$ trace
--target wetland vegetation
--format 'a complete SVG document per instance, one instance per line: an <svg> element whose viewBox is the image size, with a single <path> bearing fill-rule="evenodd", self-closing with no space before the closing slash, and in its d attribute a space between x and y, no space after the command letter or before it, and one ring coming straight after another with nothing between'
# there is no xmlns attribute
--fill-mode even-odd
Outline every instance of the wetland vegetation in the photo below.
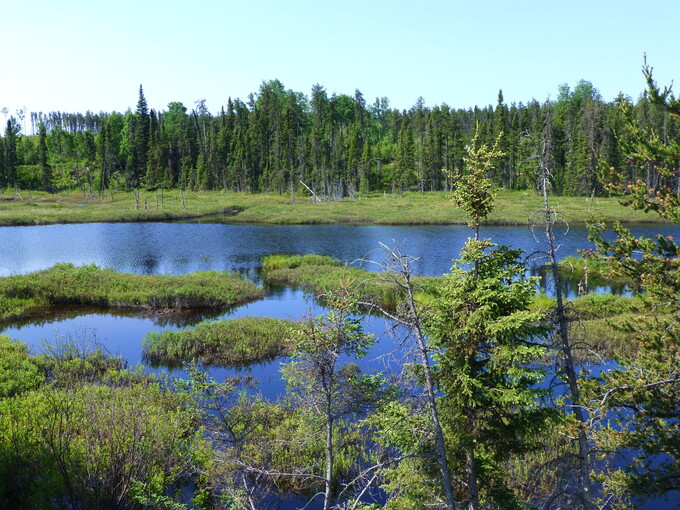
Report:
<svg viewBox="0 0 680 510"><path fill-rule="evenodd" d="M118 272L93 266L77 266L68 263L56 265L49 269L37 272L0 278L0 321L19 319L53 306L74 305L94 305L105 308L122 308L150 310L172 310L216 308L227 308L263 297L263 290L253 283L236 274L213 272L205 272L186 275L141 275Z"/></svg>
<svg viewBox="0 0 680 510"><path fill-rule="evenodd" d="M270 194L252 194L223 191L205 191L181 192L177 190L126 192L121 190L112 194L88 197L76 191L67 191L54 194L42 192L21 192L21 198L12 190L5 190L0 196L0 225L35 225L88 222L109 222L204 221L243 224L365 224L388 225L434 225L465 224L465 214L451 205L449 192L406 192L396 197L375 193L356 199L317 203L300 197L293 203L288 195ZM577 197L563 196L558 199L560 212L565 221L572 225L582 225L593 215L610 221L619 220L628 223L665 223L658 217L622 206L615 197ZM489 225L526 225L529 217L540 207L540 196L534 191L499 191L497 198L498 207L484 222ZM137 200L142 202L142 207L136 207Z"/></svg>
<svg viewBox="0 0 680 510"><path fill-rule="evenodd" d="M289 332L292 327L291 321L266 317L244 317L219 321L201 322L194 327L178 331L168 330L158 333L148 333L143 340L143 358L153 366L182 367L194 362L206 366L241 367L270 360L291 353L291 345L288 339Z"/></svg>

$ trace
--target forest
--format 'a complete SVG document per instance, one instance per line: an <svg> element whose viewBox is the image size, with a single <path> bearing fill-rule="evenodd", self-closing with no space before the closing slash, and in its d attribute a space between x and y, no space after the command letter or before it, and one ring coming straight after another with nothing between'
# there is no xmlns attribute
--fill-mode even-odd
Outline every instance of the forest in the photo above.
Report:
<svg viewBox="0 0 680 510"><path fill-rule="evenodd" d="M586 81L572 91L562 86L557 101L506 107L500 94L496 109L459 111L419 104L405 113L389 109L386 99L367 107L360 95L328 97L321 87L314 87L311 100L269 81L246 104L236 99L214 118L200 101L191 112L178 102L162 113L148 111L141 86L136 112L89 115L52 114L36 116L38 135L21 135L22 119L9 118L2 142L2 187L51 191L78 189L94 195L108 189L199 188L294 194L305 184L314 198L333 200L374 192L448 190L451 204L465 212L470 236L450 272L438 277L416 277L410 256L394 245L383 243L378 272L369 272L319 254L266 256L262 263L262 281L303 287L325 306L324 314L287 320L252 318L201 323L189 329L148 334L143 341L147 358L158 365L185 365L186 378L172 379L131 366L96 343L58 343L34 355L25 344L0 334L0 506L4 508L225 509L309 508L367 510L573 508L676 508L680 499L679 319L680 267L677 244L671 236L635 237L628 228L593 217L588 226L596 249L583 251L583 276L627 283L632 296L593 293L569 302L561 292L553 194L616 195L629 207L649 211L672 223L680 222L677 127L680 105L669 88L660 89L645 66L648 91L636 104L623 97L606 105ZM260 288L236 274L210 272L179 276L126 274L93 266L59 264L48 270L0 278L0 320L27 318L56 306L144 307L150 310L223 308L258 297ZM479 229L494 208L498 188L536 190L544 206L532 220L546 241L547 271L555 284L555 296L540 295L519 251L484 238ZM280 356L286 396L272 402L255 393L248 378L213 379L202 369ZM360 361L378 339L365 331L362 319L371 313L388 319L402 339L399 373L363 372ZM594 353L594 345L616 335L620 344Z"/></svg>
<svg viewBox="0 0 680 510"><path fill-rule="evenodd" d="M546 119L551 118L550 157L553 163L550 181L552 194L598 196L608 194L597 173L609 168L633 181L642 178L651 190L661 185L655 172L632 164L626 148L634 137L630 126L653 131L665 140L677 140L680 133L679 121L642 94L636 103L622 94L611 103L604 102L594 85L582 79L572 90L566 83L560 86L556 100L506 105L500 90L495 107L453 109L444 104L429 108L422 97L408 110L393 109L385 96L369 104L358 89L353 95L329 94L322 85L313 85L310 95L286 89L279 80L265 82L245 100L231 99L214 115L203 99L190 106L172 101L165 111L149 110L141 84L135 111L103 113L29 112L19 110L8 118L8 108L3 108L6 124L0 143L0 188L54 191L78 189L91 195L107 189L138 189L231 190L239 192L312 195L317 200L351 199L374 191L396 194L407 190L450 191L456 178L464 172L465 147L478 131L480 141L491 144L497 139L502 156L489 177L494 185L509 190L537 190L534 162Z"/></svg>

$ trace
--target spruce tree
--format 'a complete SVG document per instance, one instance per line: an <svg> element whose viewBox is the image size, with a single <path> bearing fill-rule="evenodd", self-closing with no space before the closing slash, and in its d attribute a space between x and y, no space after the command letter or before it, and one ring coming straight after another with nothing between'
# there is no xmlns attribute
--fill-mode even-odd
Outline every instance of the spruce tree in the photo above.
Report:
<svg viewBox="0 0 680 510"><path fill-rule="evenodd" d="M133 187L138 187L146 173L147 162L149 146L149 130L150 118L147 103L143 91L142 85L140 83L139 92L139 98L137 104L136 114L134 118L134 149L135 155L134 166L131 170L132 182Z"/></svg>
<svg viewBox="0 0 680 510"><path fill-rule="evenodd" d="M3 158L4 160L5 180L4 184L16 187L16 180L17 176L16 172L17 162L16 148L17 140L17 135L20 131L20 127L13 116L6 123Z"/></svg>
<svg viewBox="0 0 680 510"><path fill-rule="evenodd" d="M493 502L493 506L509 508L516 503L510 490L503 463L512 455L529 450L548 419L555 415L554 410L540 406L540 399L547 393L536 387L544 375L543 371L532 366L547 353L543 340L548 330L541 324L542 314L528 311L538 284L536 278L524 278L526 267L519 261L520 251L497 246L487 239L479 239L479 226L493 208L492 185L484 174L490 174L497 159L503 155L496 146L492 148L478 142L479 129L467 149L466 165L467 175L457 184L453 201L467 213L469 226L474 229L475 237L467 242L450 273L444 276L444 282L426 325L426 330L439 350L435 357L439 365L438 384L443 393L440 399L450 447L453 451L452 458L463 459L459 465L459 472L466 484L459 488L467 493L468 508L478 510L483 499Z"/></svg>

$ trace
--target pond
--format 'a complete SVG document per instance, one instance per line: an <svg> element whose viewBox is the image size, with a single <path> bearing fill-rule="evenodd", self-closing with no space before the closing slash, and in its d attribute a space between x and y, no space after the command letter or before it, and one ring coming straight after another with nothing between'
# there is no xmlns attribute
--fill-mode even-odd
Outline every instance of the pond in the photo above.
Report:
<svg viewBox="0 0 680 510"><path fill-rule="evenodd" d="M419 258L415 271L423 275L440 275L448 271L472 230L463 226L274 226L174 223L93 223L83 224L0 228L0 276L30 272L46 268L60 262L70 262L77 265L92 264L140 274L180 274L202 270L227 270L241 272L256 280L261 258L272 253L314 253L331 255L349 263L360 264L360 260L381 259L379 243L399 244L402 252ZM150 316L138 313L104 313L98 310L82 309L44 317L42 321L5 328L3 332L29 344L33 350L39 349L43 339L51 342L64 338L96 337L112 354L121 354L132 366L141 362L141 340L147 332L184 327L204 317L180 317ZM273 290L267 298L209 318L210 319L256 315L297 319L314 309L317 313L323 310L300 290L283 288ZM481 234L499 244L509 244L533 255L530 263L537 268L542 262L536 253L544 248L544 236L538 231L535 237L527 227L484 227ZM283 391L278 376L278 361L244 369L261 383L260 390L267 396L274 397ZM585 227L580 226L559 233L559 257L577 254L577 249L590 248ZM373 317L365 327L382 339L365 360L367 364L393 349L395 340L386 338L384 321ZM680 226L635 226L635 235L680 234ZM234 371L215 371L215 376L234 375ZM377 270L377 266L366 264L367 269Z"/></svg>
<svg viewBox="0 0 680 510"><path fill-rule="evenodd" d="M78 265L94 263L103 267L113 267L121 271L143 274L180 274L203 270L233 270L247 273L255 270L263 256L273 253L301 254L312 253L329 255L351 263L359 259L379 257L379 243L391 244L398 243L404 253L420 258L416 270L422 275L439 275L448 271L472 231L464 226L372 226L312 225L278 226L171 223L91 223L82 224L0 228L0 276L24 273L47 268L59 262L70 262ZM527 227L484 227L480 234L498 244L507 244L531 254L545 248L545 237L540 230L534 236ZM578 249L591 247L585 227L579 226L558 233L559 256L576 255ZM680 226L662 227L639 226L634 232L679 234Z"/></svg>
<svg viewBox="0 0 680 510"><path fill-rule="evenodd" d="M56 263L92 264L140 274L180 274L203 270L221 270L238 271L257 281L261 257L273 253L305 254L312 253L329 255L350 263L368 259L380 260L379 243L399 244L402 252L419 258L415 272L424 275L440 275L448 271L472 231L464 226L385 227L381 226L272 226L172 223L102 223L29 227L0 227L0 277L48 268ZM112 354L120 354L132 365L142 362L141 341L147 332L185 327L203 318L212 319L254 315L297 319L306 314L323 312L323 308L302 291L289 288L275 288L265 299L208 317L186 316L150 316L138 313L104 313L100 310L86 309L59 311L36 322L4 328L3 332L27 343L36 352L44 341L53 342L64 337L79 341L99 340ZM535 236L527 227L485 227L480 234L499 244L508 244L521 249L529 256L536 273L543 262L535 253L545 248L544 235L538 231ZM211 369L212 376L219 380L229 376L250 376L258 382L257 390L272 400L284 392L279 373L280 361L253 365L241 370ZM397 367L400 359L388 356L398 348L399 340L385 334L386 324L381 318L369 317L365 328L381 339L361 363L370 372ZM577 255L577 249L591 248L585 227L575 227L559 235L559 257ZM632 229L636 235L680 235L680 226L641 226ZM182 377L185 372L178 370L171 375ZM282 507L293 508L294 504L289 502ZM367 269L376 270L376 266L366 265Z"/></svg>

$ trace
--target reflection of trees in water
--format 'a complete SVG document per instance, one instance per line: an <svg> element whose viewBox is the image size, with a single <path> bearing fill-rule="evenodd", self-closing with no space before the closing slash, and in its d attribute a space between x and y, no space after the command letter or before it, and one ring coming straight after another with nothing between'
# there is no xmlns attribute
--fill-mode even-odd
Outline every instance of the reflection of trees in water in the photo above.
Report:
<svg viewBox="0 0 680 510"><path fill-rule="evenodd" d="M619 296L628 295L633 291L624 283L614 282L589 276L587 288L582 280L577 276L572 275L567 272L562 272L560 282L562 289L563 295L571 299L590 292L609 293ZM545 293L550 296L555 295L555 284L551 277L549 267L545 265L531 267L529 271L530 276L538 276L540 279L540 291Z"/></svg>

